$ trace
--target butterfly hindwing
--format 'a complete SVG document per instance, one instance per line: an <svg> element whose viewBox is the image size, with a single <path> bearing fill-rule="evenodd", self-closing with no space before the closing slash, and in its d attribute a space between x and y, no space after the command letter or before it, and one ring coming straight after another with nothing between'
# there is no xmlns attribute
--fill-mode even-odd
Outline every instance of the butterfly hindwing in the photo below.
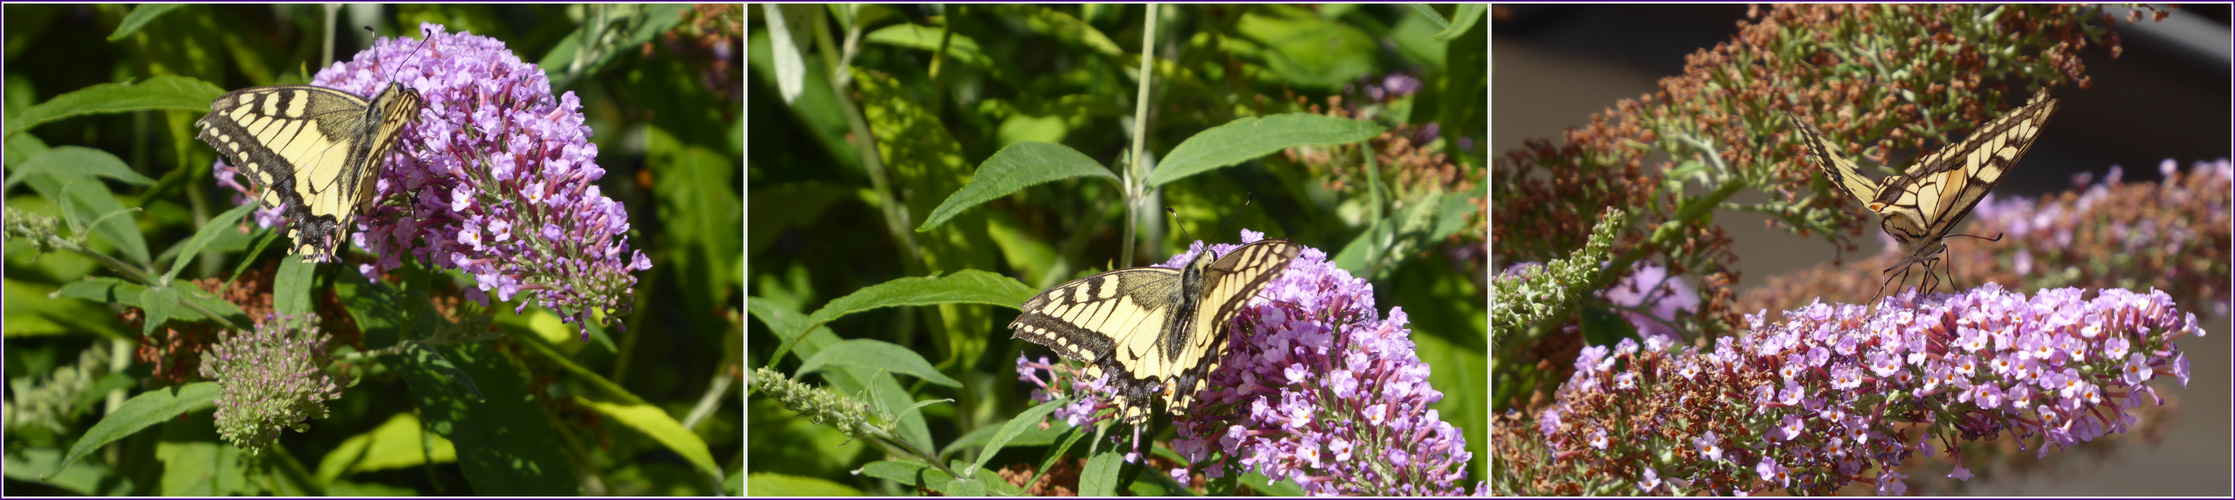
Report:
<svg viewBox="0 0 2235 500"><path fill-rule="evenodd" d="M292 253L322 260L333 257L357 215L370 205L377 169L396 146L403 127L416 121L422 96L415 91L392 82L370 102L338 89L303 85L255 87L224 94L212 102L211 112L195 123L202 129L198 137L216 149L229 163L244 171L259 188L259 203L279 210L288 222Z"/></svg>
<svg viewBox="0 0 2235 500"><path fill-rule="evenodd" d="M1109 271L1058 285L1026 301L1018 318L1010 324L1015 337L1048 346L1064 357L1088 363L1083 376L1090 380L1110 373L1119 420L1133 425L1147 421L1153 399L1161 393L1170 413L1185 415L1223 356L1230 339L1225 327L1248 301L1301 252L1301 245L1275 238L1241 246L1214 260L1206 249L1181 269L1146 267Z"/></svg>

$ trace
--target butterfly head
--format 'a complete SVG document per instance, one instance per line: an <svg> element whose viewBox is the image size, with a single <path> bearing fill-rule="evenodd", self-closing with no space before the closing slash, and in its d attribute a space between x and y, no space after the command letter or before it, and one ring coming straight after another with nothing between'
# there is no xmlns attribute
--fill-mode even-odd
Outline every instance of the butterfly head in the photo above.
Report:
<svg viewBox="0 0 2235 500"><path fill-rule="evenodd" d="M1199 286L1210 268L1216 260L1214 253L1206 246L1204 250L1192 257L1182 269L1182 281L1188 285Z"/></svg>
<svg viewBox="0 0 2235 500"><path fill-rule="evenodd" d="M408 122L416 123L420 117L418 112L424 101L422 94L415 89L406 87L399 83L391 82L380 92L375 95L371 108L401 114L396 117Z"/></svg>

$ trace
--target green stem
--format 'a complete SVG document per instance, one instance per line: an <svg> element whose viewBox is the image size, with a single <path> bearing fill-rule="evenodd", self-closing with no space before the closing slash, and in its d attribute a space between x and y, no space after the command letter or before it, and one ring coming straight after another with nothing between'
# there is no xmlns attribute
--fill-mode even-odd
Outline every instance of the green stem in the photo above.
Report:
<svg viewBox="0 0 2235 500"><path fill-rule="evenodd" d="M1150 194L1150 189L1146 184L1149 172L1143 167L1148 130L1151 88L1156 60L1154 56L1159 10L1158 4L1147 4L1146 8L1140 61L1137 76L1136 108L1134 114L1129 160L1124 167L1123 179L1125 194L1126 223L1122 227L1122 250L1118 267L1123 268L1132 267L1138 218Z"/></svg>

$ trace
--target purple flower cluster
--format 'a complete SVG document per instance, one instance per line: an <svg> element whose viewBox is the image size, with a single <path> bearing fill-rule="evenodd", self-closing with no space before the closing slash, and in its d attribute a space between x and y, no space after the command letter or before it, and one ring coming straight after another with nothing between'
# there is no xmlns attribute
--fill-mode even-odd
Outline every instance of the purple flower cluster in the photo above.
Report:
<svg viewBox="0 0 2235 500"><path fill-rule="evenodd" d="M1426 382L1431 368L1417 357L1402 308L1392 308L1387 319L1377 317L1371 285L1328 263L1323 251L1306 248L1282 276L1271 282L1236 323L1238 341L1225 358L1222 370L1211 377L1209 394L1202 395L1209 406L1236 408L1231 419L1213 411L1180 417L1174 449L1191 462L1203 462L1215 451L1222 455L1204 466L1206 476L1220 477L1228 459L1273 478L1292 478L1309 493L1325 495L1465 495L1466 464L1471 458L1463 435L1429 407L1444 396ZM1243 242L1255 241L1261 235L1244 231ZM1186 469L1175 469L1174 477L1185 477Z"/></svg>
<svg viewBox="0 0 2235 500"><path fill-rule="evenodd" d="M2039 454L2128 429L2137 421L2128 411L2158 396L2146 382L2160 375L2188 382L2188 361L2172 341L2187 334L2203 335L2193 315L2176 310L2166 293L2104 289L2090 300L2076 288L2044 290L2030 298L1990 283L1964 293L1917 297L1913 292L1887 298L1874 314L1865 306L1816 303L1786 313L1784 323L1766 324L1763 314L1748 314L1749 332L1722 339L1712 353L1689 347L1678 353L1659 341L1587 347L1576 361L1577 373L1559 388L1556 402L1537 416L1538 428L1559 460L1634 481L1641 489L1670 485L1710 494L1752 494L1780 488L1796 493L1830 493L1851 482L1871 481L1882 495L1906 492L1905 476L1892 471L1913 453L1933 454L1936 447L1956 453L1958 441L1991 440L2006 432L2039 448ZM1969 478L1958 457L1958 468L1950 477Z"/></svg>
<svg viewBox="0 0 2235 500"><path fill-rule="evenodd" d="M1370 75L1361 77L1359 82L1351 84L1351 88L1362 90L1370 102L1385 102L1410 96L1420 89L1421 83L1419 79L1405 73L1392 73L1376 78Z"/></svg>
<svg viewBox="0 0 2235 500"><path fill-rule="evenodd" d="M1108 385L1110 374L1091 380L1083 378L1083 369L1075 365L1058 363L1043 355L1035 361L1020 353L1017 362L1019 379L1039 386L1030 393L1033 401L1044 402L1067 396L1073 397L1071 403L1052 411L1052 416L1074 427L1086 426L1115 416L1101 411L1115 407L1110 401L1116 391ZM1041 370L1049 372L1047 377L1041 378Z"/></svg>
<svg viewBox="0 0 2235 500"><path fill-rule="evenodd" d="M385 38L355 58L318 72L311 84L367 95L393 80L420 91L425 101L417 127L407 128L397 161L378 175L376 200L385 200L359 220L365 228L353 240L379 258L358 268L368 279L401 267L405 253L435 268L457 269L473 277L478 286L466 294L485 305L489 292L504 302L525 294L515 311L535 302L560 313L565 320L582 324L583 334L600 313L622 314L632 307L633 272L651 268L649 258L629 246L625 235L631 226L625 206L603 195L596 182L607 173L595 163L599 147L590 141L578 98L571 92L554 97L544 71L519 59L498 40L464 33L450 34L441 25L422 24L427 39ZM277 214L258 213L258 222L270 225ZM239 184L222 175L219 181L239 190Z"/></svg>
<svg viewBox="0 0 2235 500"><path fill-rule="evenodd" d="M1229 324L1233 341L1219 371L1212 374L1195 412L1175 418L1178 436L1171 447L1210 478L1222 478L1233 463L1273 478L1293 479L1312 495L1465 495L1466 465L1471 458L1463 434L1428 407L1444 396L1428 384L1429 366L1417 358L1402 308L1392 308L1389 319L1378 318L1370 285L1327 262L1324 251L1308 247ZM1103 402L1113 393L1100 381L1072 381L1068 387L1086 398L1054 413L1076 426L1110 417ZM1043 358L1037 363L1019 357L1019 373L1047 390L1035 390L1034 399L1048 401L1061 382L1040 380L1028 370L1056 368ZM1205 246L1200 242L1161 266L1178 268ZM1194 470L1179 467L1168 472L1184 485ZM1263 239L1262 233L1243 230L1243 244ZM1239 245L1217 244L1210 249L1224 253Z"/></svg>
<svg viewBox="0 0 2235 500"><path fill-rule="evenodd" d="M2230 182L2235 182L2235 164L2224 158L2196 163L2184 172L2171 158L2160 163L2157 169L2163 180L2156 183L2124 183L2124 169L2114 165L2098 182L2091 171L2073 175L2076 194L2042 199L1989 197L1973 210L1980 225L2012 236L2016 241L2006 245L2011 271L2028 279L2046 276L2052 281L2069 268L2080 272L2077 282L2102 275L2098 281L2116 281L2115 287L2137 288L2144 283L2166 289L2184 304L2201 299L2214 301L2212 313L2225 314L2235 301L2225 283Z"/></svg>

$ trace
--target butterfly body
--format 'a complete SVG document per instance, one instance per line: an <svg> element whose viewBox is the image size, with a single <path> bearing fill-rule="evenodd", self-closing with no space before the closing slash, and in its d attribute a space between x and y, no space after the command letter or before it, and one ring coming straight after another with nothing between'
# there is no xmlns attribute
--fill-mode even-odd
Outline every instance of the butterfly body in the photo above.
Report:
<svg viewBox="0 0 2235 500"><path fill-rule="evenodd" d="M392 82L369 101L339 89L302 85L254 87L228 93L213 100L211 112L196 122L199 138L217 150L229 163L247 174L260 190L259 202L267 208L278 208L289 223L289 237L294 243L290 253L328 261L339 249L356 216L371 206L379 167L396 147L403 127L417 121L422 98L417 91Z"/></svg>
<svg viewBox="0 0 2235 500"><path fill-rule="evenodd" d="M1837 155L1823 133L1807 122L1792 116L1802 136L1807 156L1837 188L1866 203L1866 207L1880 216L1882 230L1897 241L1897 250L1904 259L1885 274L1920 264L1927 266L1927 277L1946 249L1945 238L2018 161L2037 138L2042 125L2054 111L2057 103L2043 88L2024 105L1982 125L1965 140L1935 154L1922 156L1902 174L1888 178L1882 185L1865 177L1854 163Z"/></svg>
<svg viewBox="0 0 2235 500"><path fill-rule="evenodd" d="M1145 423L1154 400L1161 395L1170 414L1185 414L1196 404L1195 394L1206 386L1210 374L1216 371L1230 341L1226 326L1246 303L1301 252L1302 246L1285 239L1271 239L1243 245L1215 259L1207 248L1179 269L1143 267L1109 271L1058 285L1026 301L1018 318L1010 324L1013 336L1049 347L1062 356L1088 363L1082 375L1090 381L1111 374L1119 420L1128 424Z"/></svg>

